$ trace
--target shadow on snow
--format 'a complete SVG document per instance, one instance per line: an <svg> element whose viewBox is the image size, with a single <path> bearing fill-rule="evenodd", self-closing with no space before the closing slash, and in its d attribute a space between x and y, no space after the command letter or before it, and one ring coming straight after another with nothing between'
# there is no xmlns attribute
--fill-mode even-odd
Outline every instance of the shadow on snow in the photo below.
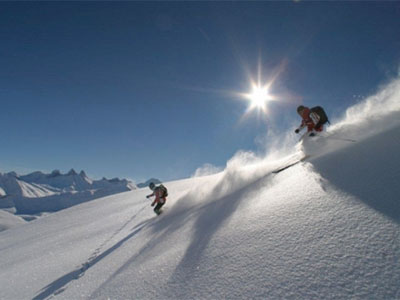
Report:
<svg viewBox="0 0 400 300"><path fill-rule="evenodd" d="M329 159L322 157L313 161L313 169L334 186L343 191L356 197L372 208L390 218L400 224L400 205L398 200L400 192L399 178L400 176L400 161L398 152L400 148L400 137L399 133L400 127L395 128L363 141L351 147L328 154ZM332 156L337 163L336 167L332 169Z"/></svg>
<svg viewBox="0 0 400 300"><path fill-rule="evenodd" d="M114 278L125 270L141 256L152 257L152 249L159 245L172 234L185 226L188 221L195 220L193 227L194 231L191 236L191 240L182 258L169 279L169 283L165 287L160 287L164 292L164 296L170 294L171 297L180 297L175 293L179 292L174 288L174 283L184 281L188 283L192 281L198 265L204 253L213 237L218 231L229 219L237 209L242 201L248 199L248 194L261 187L270 184L270 171L248 180L237 189L234 188L234 185L240 177L240 171L226 174L205 197L205 204L201 203L195 206L191 205L193 198L199 198L196 194L191 192L179 199L173 207L169 208L168 214L162 215L157 221L146 225L153 231L154 235L148 243L146 244L122 266L115 272L89 297L90 299L99 297L102 293L102 289L106 287ZM212 195L218 195L213 199ZM227 190L224 189L228 186Z"/></svg>
<svg viewBox="0 0 400 300"><path fill-rule="evenodd" d="M91 267L115 251L127 241L140 232L151 220L144 221L140 223L134 227L132 232L124 238L108 249L100 254L98 253L105 244L110 241L130 223L145 207L143 207L133 216L126 222L109 238L99 247L95 251L92 255L86 262L76 269L68 273L57 279L42 289L39 294L34 297L33 300L38 300L45 299L50 296L60 294L66 290L68 284L74 280L76 280L83 276L86 271Z"/></svg>

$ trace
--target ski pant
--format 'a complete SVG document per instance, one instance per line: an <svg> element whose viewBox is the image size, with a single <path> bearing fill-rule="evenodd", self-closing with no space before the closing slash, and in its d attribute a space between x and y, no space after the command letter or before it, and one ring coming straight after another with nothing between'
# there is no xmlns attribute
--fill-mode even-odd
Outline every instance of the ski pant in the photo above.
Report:
<svg viewBox="0 0 400 300"><path fill-rule="evenodd" d="M154 209L154 212L157 214L159 214L159 212L162 207L165 203L157 203L157 204Z"/></svg>

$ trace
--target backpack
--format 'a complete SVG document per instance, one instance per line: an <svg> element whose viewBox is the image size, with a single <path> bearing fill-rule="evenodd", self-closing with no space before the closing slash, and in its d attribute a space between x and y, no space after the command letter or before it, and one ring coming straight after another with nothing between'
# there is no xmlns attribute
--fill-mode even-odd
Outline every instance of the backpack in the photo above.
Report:
<svg viewBox="0 0 400 300"><path fill-rule="evenodd" d="M318 121L319 126L325 124L325 123L329 123L330 124L329 120L324 110L321 106L317 106L310 109L312 113L313 112L316 113L320 118L319 123Z"/></svg>
<svg viewBox="0 0 400 300"><path fill-rule="evenodd" d="M161 189L162 193L162 196L161 197L163 198L168 196L168 191L166 187L164 185L160 184L161 185L157 188L160 189Z"/></svg>

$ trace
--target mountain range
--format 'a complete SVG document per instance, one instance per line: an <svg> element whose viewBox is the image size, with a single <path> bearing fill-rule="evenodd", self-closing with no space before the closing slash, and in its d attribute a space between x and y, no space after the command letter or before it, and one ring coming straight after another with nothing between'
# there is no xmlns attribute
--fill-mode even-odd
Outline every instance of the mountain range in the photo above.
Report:
<svg viewBox="0 0 400 300"><path fill-rule="evenodd" d="M135 184L125 179L114 178L112 179L91 180L83 170L79 174L72 168L68 173L62 174L58 169L48 174L39 171L31 173L27 175L19 175L14 172L4 173L0 173L0 208L2 216L0 218L0 229L5 229L11 226L13 219L17 224L37 218L40 214L58 211L80 203L113 194L129 191L137 188Z"/></svg>

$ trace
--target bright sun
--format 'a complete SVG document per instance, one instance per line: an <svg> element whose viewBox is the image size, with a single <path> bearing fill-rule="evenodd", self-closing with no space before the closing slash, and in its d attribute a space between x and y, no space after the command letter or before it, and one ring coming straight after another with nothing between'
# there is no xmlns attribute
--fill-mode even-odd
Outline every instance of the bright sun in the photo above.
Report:
<svg viewBox="0 0 400 300"><path fill-rule="evenodd" d="M247 118L256 113L257 117L267 120L271 117L268 116L269 112L269 106L270 102L280 100L280 95L272 94L270 89L274 83L280 75L285 69L287 64L287 60L283 60L280 65L276 68L269 71L270 74L268 80L263 79L262 72L262 68L261 57L258 63L258 73L256 78L252 77L249 72L250 91L247 93L235 93L235 95L242 99L247 101L248 105L247 109L243 115L241 121Z"/></svg>
<svg viewBox="0 0 400 300"><path fill-rule="evenodd" d="M272 99L269 93L268 86L253 85L251 93L247 94L246 93L246 98L250 101L250 105L249 110L256 109L263 110L265 113L266 109L266 103Z"/></svg>
<svg viewBox="0 0 400 300"><path fill-rule="evenodd" d="M268 89L266 87L262 87L257 86L253 87L253 90L249 97L251 101L251 105L255 107L262 108L269 99Z"/></svg>

